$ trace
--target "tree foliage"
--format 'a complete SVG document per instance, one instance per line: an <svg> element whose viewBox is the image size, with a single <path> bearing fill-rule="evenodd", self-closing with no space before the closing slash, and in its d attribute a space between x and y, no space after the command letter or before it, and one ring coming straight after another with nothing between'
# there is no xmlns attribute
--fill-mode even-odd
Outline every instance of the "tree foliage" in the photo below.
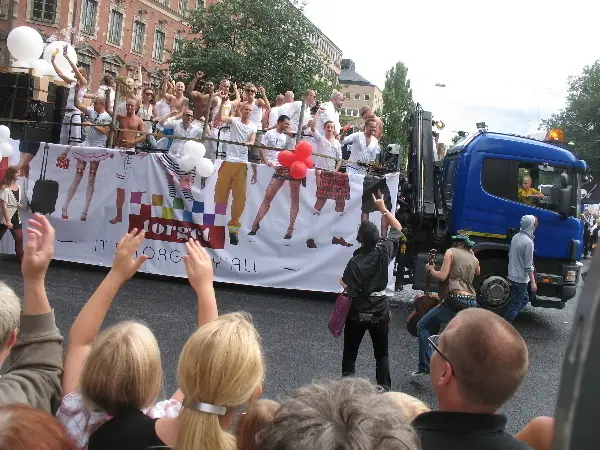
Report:
<svg viewBox="0 0 600 450"><path fill-rule="evenodd" d="M316 29L302 14L302 5L295 0L263 0L259 1L227 0L189 12L188 20L192 29L192 37L172 54L171 67L173 72L182 71L190 74L199 71L205 72L205 78L215 81L227 78L239 84L249 82L264 86L270 98L291 89L298 94L309 88L317 90L319 94L329 96L334 85L314 77L322 73L328 62L310 41Z"/></svg>
<svg viewBox="0 0 600 450"><path fill-rule="evenodd" d="M569 87L565 108L547 120L543 122L543 126L549 128L561 128L565 133L566 139L574 143L574 149L578 157L586 160L594 172L600 172L600 154L597 150L600 146L600 59L593 64L585 67L580 75L569 78Z"/></svg>
<svg viewBox="0 0 600 450"><path fill-rule="evenodd" d="M407 122L414 107L414 103L412 95L412 91L408 77L408 68L400 61L387 72L384 89L382 94L383 98L383 107L381 113L381 117L385 124L384 131L383 141L388 144L400 144L405 150L408 145L408 131Z"/></svg>

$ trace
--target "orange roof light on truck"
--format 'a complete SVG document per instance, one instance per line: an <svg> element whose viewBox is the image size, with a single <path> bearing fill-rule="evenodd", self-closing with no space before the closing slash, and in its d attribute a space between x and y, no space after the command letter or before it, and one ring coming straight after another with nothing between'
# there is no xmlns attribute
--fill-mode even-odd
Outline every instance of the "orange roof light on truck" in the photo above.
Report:
<svg viewBox="0 0 600 450"><path fill-rule="evenodd" d="M564 143L565 141L564 131L557 129L549 129L547 133L545 138L544 141L549 143L556 142Z"/></svg>

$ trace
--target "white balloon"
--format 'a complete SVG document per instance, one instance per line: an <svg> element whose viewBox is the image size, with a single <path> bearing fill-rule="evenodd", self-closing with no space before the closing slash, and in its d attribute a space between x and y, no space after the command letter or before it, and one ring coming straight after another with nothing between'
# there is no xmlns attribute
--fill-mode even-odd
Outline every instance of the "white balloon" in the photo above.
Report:
<svg viewBox="0 0 600 450"><path fill-rule="evenodd" d="M0 156L9 158L12 156L13 152L13 148L11 144L7 142L0 142Z"/></svg>
<svg viewBox="0 0 600 450"><path fill-rule="evenodd" d="M76 65L78 61L75 49L69 44L63 41L54 41L46 47L43 53L43 59L52 65L52 57L54 52L58 49L58 53L56 54L55 63L57 66L63 73L71 78L74 78L72 69L69 63L63 54L64 48L67 45L67 53L72 62Z"/></svg>
<svg viewBox="0 0 600 450"><path fill-rule="evenodd" d="M37 30L27 26L19 26L10 32L7 38L7 46L13 58L20 61L24 61L32 63L39 58L44 48L43 39Z"/></svg>
<svg viewBox="0 0 600 450"><path fill-rule="evenodd" d="M2 142L6 142L9 140L10 136L10 129L5 125L0 125L0 143Z"/></svg>
<svg viewBox="0 0 600 450"><path fill-rule="evenodd" d="M196 162L196 171L199 176L204 177L208 177L212 176L215 172L215 167L213 162L209 159L206 158L202 158Z"/></svg>
<svg viewBox="0 0 600 450"><path fill-rule="evenodd" d="M194 168L196 164L196 161L192 156L188 155L184 155L179 161L179 168L184 172L190 172L195 169Z"/></svg>
<svg viewBox="0 0 600 450"><path fill-rule="evenodd" d="M184 155L188 155L193 157L196 160L203 158L206 152L205 146L201 143L194 141L187 141L184 145L182 149Z"/></svg>
<svg viewBox="0 0 600 450"><path fill-rule="evenodd" d="M43 59L39 59L33 63L31 67L33 67L34 75L39 77L46 76L54 76L54 70L50 63Z"/></svg>
<svg viewBox="0 0 600 450"><path fill-rule="evenodd" d="M28 68L32 67L30 66L32 65L28 62L22 61L16 61L11 64L11 72L16 73L28 73Z"/></svg>

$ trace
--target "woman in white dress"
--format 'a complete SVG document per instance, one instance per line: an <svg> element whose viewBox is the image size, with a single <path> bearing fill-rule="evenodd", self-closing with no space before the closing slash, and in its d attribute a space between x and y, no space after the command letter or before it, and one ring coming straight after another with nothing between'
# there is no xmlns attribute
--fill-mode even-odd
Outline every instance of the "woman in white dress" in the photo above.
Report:
<svg viewBox="0 0 600 450"><path fill-rule="evenodd" d="M73 69L75 80L60 70L55 60L57 52L52 55L51 62L58 76L66 83L70 86L60 137L60 144L67 145L82 142L81 121L81 113L75 106L75 94L78 90L78 95L83 98L87 93L87 82L86 78L87 74L84 68L78 68L69 57L65 47L63 54Z"/></svg>

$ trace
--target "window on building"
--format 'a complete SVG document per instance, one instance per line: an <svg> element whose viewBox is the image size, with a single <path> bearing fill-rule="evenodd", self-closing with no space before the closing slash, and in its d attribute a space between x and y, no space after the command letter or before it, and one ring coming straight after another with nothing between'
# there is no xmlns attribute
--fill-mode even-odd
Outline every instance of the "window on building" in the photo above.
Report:
<svg viewBox="0 0 600 450"><path fill-rule="evenodd" d="M152 57L154 60L162 62L163 58L165 43L165 33L159 29L155 31L153 51Z"/></svg>
<svg viewBox="0 0 600 450"><path fill-rule="evenodd" d="M188 0L179 0L178 5L179 9L179 13L184 16L185 16L189 8L188 5Z"/></svg>
<svg viewBox="0 0 600 450"><path fill-rule="evenodd" d="M356 93L358 94L354 94L354 99L356 100L360 100L360 94Z"/></svg>
<svg viewBox="0 0 600 450"><path fill-rule="evenodd" d="M204 8L205 6L205 1L203 0L197 0L197 8Z"/></svg>
<svg viewBox="0 0 600 450"><path fill-rule="evenodd" d="M55 20L57 3L56 0L33 0L32 6L31 13L32 18L36 20L48 22L54 22Z"/></svg>
<svg viewBox="0 0 600 450"><path fill-rule="evenodd" d="M96 17L98 4L96 0L83 0L82 8L81 31L86 34L90 35L94 35L95 31Z"/></svg>
<svg viewBox="0 0 600 450"><path fill-rule="evenodd" d="M174 52L180 50L183 44L183 38L179 35L177 33L174 37L173 50Z"/></svg>
<svg viewBox="0 0 600 450"><path fill-rule="evenodd" d="M120 45L121 43L122 32L123 20L123 15L120 11L112 10L110 12L109 19L108 42L114 45Z"/></svg>
<svg viewBox="0 0 600 450"><path fill-rule="evenodd" d="M146 25L142 22L138 21L134 21L134 26L132 42L132 52L143 54L143 44L145 32Z"/></svg>
<svg viewBox="0 0 600 450"><path fill-rule="evenodd" d="M370 101L370 96L369 94L365 94L364 96L364 100L366 101Z"/></svg>

